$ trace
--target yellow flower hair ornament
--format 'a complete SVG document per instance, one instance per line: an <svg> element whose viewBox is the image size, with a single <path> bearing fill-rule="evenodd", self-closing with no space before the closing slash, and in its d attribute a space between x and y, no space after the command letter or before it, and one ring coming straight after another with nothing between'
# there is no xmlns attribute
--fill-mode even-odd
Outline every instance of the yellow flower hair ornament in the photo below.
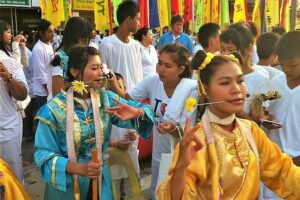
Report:
<svg viewBox="0 0 300 200"><path fill-rule="evenodd" d="M187 112L192 112L197 104L197 100L196 99L192 97L188 97L186 100L185 108Z"/></svg>
<svg viewBox="0 0 300 200"><path fill-rule="evenodd" d="M227 57L227 58L232 61L238 63L236 64L240 64L239 59L234 56L236 55L233 54L229 54L225 56Z"/></svg>
<svg viewBox="0 0 300 200"><path fill-rule="evenodd" d="M84 91L85 92L87 93L86 87L88 87L88 85L87 85L82 81L75 80L75 82L74 80L71 84L73 85L71 86L74 91L82 95Z"/></svg>
<svg viewBox="0 0 300 200"><path fill-rule="evenodd" d="M207 53L206 56L206 57L203 62L198 69L201 70L205 68L211 61L215 55L211 53Z"/></svg>

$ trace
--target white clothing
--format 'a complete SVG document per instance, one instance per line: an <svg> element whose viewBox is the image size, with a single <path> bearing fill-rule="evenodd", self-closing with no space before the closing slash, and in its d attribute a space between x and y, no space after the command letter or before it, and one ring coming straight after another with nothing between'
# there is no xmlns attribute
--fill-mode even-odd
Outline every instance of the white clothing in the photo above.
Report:
<svg viewBox="0 0 300 200"><path fill-rule="evenodd" d="M257 52L257 47L255 43L253 46L253 49L251 59L251 63L254 65L258 63L259 62L259 58Z"/></svg>
<svg viewBox="0 0 300 200"><path fill-rule="evenodd" d="M258 65L256 64L251 67L255 70L257 70L266 77L270 79L270 77L268 71L265 69L266 68L261 65Z"/></svg>
<svg viewBox="0 0 300 200"><path fill-rule="evenodd" d="M100 45L102 39L101 38L99 34L96 34L95 41L96 44L99 45Z"/></svg>
<svg viewBox="0 0 300 200"><path fill-rule="evenodd" d="M170 146L169 134L160 134L157 129L158 124L164 121L163 117L168 107L167 107L171 100L167 95L164 89L164 86L158 75L153 75L147 77L140 82L137 86L129 90L128 95L134 100L138 101L149 98L150 100L150 104L154 110L153 109L154 116L153 139L152 158L152 162L151 173L152 171L151 189L152 197L155 198L155 192L157 181L160 161L162 153L171 153ZM180 113L180 120L175 122L181 124L183 128L185 123L186 117L190 114L185 111L185 109L179 110L178 108L178 113ZM197 89L193 89L195 90L190 90L189 96L193 97L197 99L198 95ZM191 117L192 121L192 125L196 122L196 112L193 112ZM176 87L175 91L178 89Z"/></svg>
<svg viewBox="0 0 300 200"><path fill-rule="evenodd" d="M193 54L196 54L199 50L203 50L203 49L202 45L197 43L193 48Z"/></svg>
<svg viewBox="0 0 300 200"><path fill-rule="evenodd" d="M270 79L264 75L259 71L258 70L254 70L254 71L248 74L244 75L245 79L245 82L247 90L247 97L248 97L245 102L243 109L244 112L248 114L250 112L251 96L252 98L255 94L264 93L265 93L271 90L270 87ZM265 103L265 106L267 106L267 103Z"/></svg>
<svg viewBox="0 0 300 200"><path fill-rule="evenodd" d="M156 64L158 63L158 59L156 50L155 50L154 46L150 45L149 48L145 48L140 42L141 53L142 65L143 74L143 78L144 78L150 75L154 75L156 72Z"/></svg>
<svg viewBox="0 0 300 200"><path fill-rule="evenodd" d="M29 64L28 67L24 67L23 70L25 75L29 90L29 93L28 93L31 98L34 98L35 96L33 90L34 85L33 82L33 66L34 68L31 57L32 53L28 48L26 48L26 52L29 60Z"/></svg>
<svg viewBox="0 0 300 200"><path fill-rule="evenodd" d="M133 87L143 79L142 63L141 58L140 47L137 41L129 37L129 42L127 43L122 42L115 34L110 36L103 39L100 45L100 53L102 62L104 63L115 72L119 73L123 76L127 89L131 89Z"/></svg>
<svg viewBox="0 0 300 200"><path fill-rule="evenodd" d="M98 52L99 50L99 44L96 44L98 43L94 40L96 39L91 39L89 45L91 47L95 47L93 48L97 49Z"/></svg>
<svg viewBox="0 0 300 200"><path fill-rule="evenodd" d="M53 47L55 51L59 46L62 40L62 36L61 35L57 35L56 32L53 39Z"/></svg>
<svg viewBox="0 0 300 200"><path fill-rule="evenodd" d="M271 81L271 86L272 90L277 90L281 94L281 98L276 100L271 101L269 108L270 113L274 114L278 122L284 126L279 129L274 129L270 130L269 136L271 140L275 142L280 147L283 152L288 154L293 157L300 156L300 125L299 121L300 115L300 85L292 89L288 88L286 77L284 73L275 77Z"/></svg>
<svg viewBox="0 0 300 200"><path fill-rule="evenodd" d="M6 84L2 78L0 78L0 123L0 142L4 142L9 141L15 138L19 138L22 131L20 128L19 118L16 105L9 93ZM22 68L22 65L18 63L15 59L8 56L2 51L0 51L0 61L5 65L8 70L12 75L14 79L21 82L27 87L26 79Z"/></svg>
<svg viewBox="0 0 300 200"><path fill-rule="evenodd" d="M32 58L31 56L33 67L33 73L34 77L33 79L34 83L34 87L33 91L35 95L40 96L48 96L48 99L52 99L52 79L51 72L50 63L53 59L54 53L53 49L50 43L48 44L44 43L40 39L35 45L32 51ZM47 84L48 93L43 86L44 84Z"/></svg>
<svg viewBox="0 0 300 200"><path fill-rule="evenodd" d="M278 75L283 74L283 72L274 67L269 66L259 65L258 64L255 66L259 66L261 67L265 70L266 70L268 74L270 79L271 79Z"/></svg>
<svg viewBox="0 0 300 200"><path fill-rule="evenodd" d="M137 138L134 142L133 140L132 143L129 147L127 151L127 152L130 156L132 160L133 166L134 164L135 171L138 177L140 176L140 169L138 159L138 148L137 150L138 145ZM111 168L111 176L113 180L128 178L128 174L125 168L121 165L113 165ZM128 129L116 127L115 125L112 125L111 136L110 141L118 141L126 138L123 136L127 133L126 132Z"/></svg>

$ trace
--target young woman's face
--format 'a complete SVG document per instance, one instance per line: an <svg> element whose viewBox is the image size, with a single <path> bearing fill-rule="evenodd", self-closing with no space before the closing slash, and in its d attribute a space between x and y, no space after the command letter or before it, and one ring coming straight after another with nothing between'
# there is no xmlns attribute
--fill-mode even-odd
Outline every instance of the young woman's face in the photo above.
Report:
<svg viewBox="0 0 300 200"><path fill-rule="evenodd" d="M161 81L165 83L173 83L178 81L179 77L179 76L184 70L184 66L177 66L172 59L172 58L168 53L164 52L159 55L158 62L156 66L156 71L158 74Z"/></svg>
<svg viewBox="0 0 300 200"><path fill-rule="evenodd" d="M144 35L142 36L144 41L150 44L152 43L153 39L153 35L151 30L149 30L146 35Z"/></svg>
<svg viewBox="0 0 300 200"><path fill-rule="evenodd" d="M286 75L287 79L294 80L300 79L300 58L286 59L282 59L278 58L279 63L283 71Z"/></svg>
<svg viewBox="0 0 300 200"><path fill-rule="evenodd" d="M97 55L92 55L94 56L89 56L88 62L84 70L83 75L83 80L84 82L88 82L89 87L91 88L95 88L102 87L103 85L103 79L102 64L99 56Z"/></svg>
<svg viewBox="0 0 300 200"><path fill-rule="evenodd" d="M241 69L237 64L231 62L223 65L218 68L212 76L210 82L209 86L205 87L208 95L207 97L210 102L227 101L226 103L213 104L209 106L210 109L213 113L222 118L226 117L234 113L238 113L242 112L245 99L246 95L246 87Z"/></svg>
<svg viewBox="0 0 300 200"><path fill-rule="evenodd" d="M8 29L4 31L3 34L3 38L2 36L3 42L4 44L9 45L11 42L12 38L11 29Z"/></svg>

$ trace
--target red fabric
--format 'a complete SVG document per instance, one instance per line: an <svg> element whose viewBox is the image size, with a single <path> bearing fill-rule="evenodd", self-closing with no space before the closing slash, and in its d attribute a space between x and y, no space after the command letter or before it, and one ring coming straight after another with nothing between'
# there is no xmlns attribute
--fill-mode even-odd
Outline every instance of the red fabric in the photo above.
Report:
<svg viewBox="0 0 300 200"><path fill-rule="evenodd" d="M184 13L184 17L183 15L184 21L187 21L192 20L192 0L185 0L184 3L184 8L185 6Z"/></svg>
<svg viewBox="0 0 300 200"><path fill-rule="evenodd" d="M179 13L179 1L177 0L170 0L171 14L172 16L180 14Z"/></svg>
<svg viewBox="0 0 300 200"><path fill-rule="evenodd" d="M285 23L286 8L288 1L289 0L284 0L282 7L282 10L280 18L281 19L280 22L280 26L283 27L284 27L286 22Z"/></svg>
<svg viewBox="0 0 300 200"><path fill-rule="evenodd" d="M109 18L110 32L112 35L113 31L113 7L112 0L108 0L109 14Z"/></svg>
<svg viewBox="0 0 300 200"><path fill-rule="evenodd" d="M140 25L141 27L145 27L145 26L149 27L149 5L148 0L139 0L140 14Z"/></svg>

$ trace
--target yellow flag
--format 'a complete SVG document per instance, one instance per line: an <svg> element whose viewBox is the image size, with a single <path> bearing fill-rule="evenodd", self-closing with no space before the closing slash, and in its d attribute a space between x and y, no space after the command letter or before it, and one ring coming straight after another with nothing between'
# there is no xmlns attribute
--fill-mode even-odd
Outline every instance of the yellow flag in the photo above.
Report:
<svg viewBox="0 0 300 200"><path fill-rule="evenodd" d="M184 8L185 10L184 5L184 0L180 0L178 1L179 5L179 15L183 16L184 12Z"/></svg>
<svg viewBox="0 0 300 200"><path fill-rule="evenodd" d="M60 26L61 22L64 21L65 21L65 17L64 10L63 0L47 0L47 4L46 2L47 8L47 12L46 10L47 17L46 17L48 21L50 21L54 27Z"/></svg>
<svg viewBox="0 0 300 200"><path fill-rule="evenodd" d="M246 21L247 20L246 18L246 14L245 1L243 0L235 0L234 4L234 8L233 21L234 23L242 21Z"/></svg>
<svg viewBox="0 0 300 200"><path fill-rule="evenodd" d="M46 4L46 0L40 0L41 15L42 20L43 19L47 19L47 18L46 11L47 13Z"/></svg>
<svg viewBox="0 0 300 200"><path fill-rule="evenodd" d="M262 23L261 18L260 7L261 9L261 4L260 0L256 0L255 3L253 10L252 21L255 23L259 30L259 32L261 31Z"/></svg>
<svg viewBox="0 0 300 200"><path fill-rule="evenodd" d="M109 29L109 9L108 0L94 0L94 12L96 28L97 30L104 31L105 29Z"/></svg>
<svg viewBox="0 0 300 200"><path fill-rule="evenodd" d="M291 14L290 9L291 11L291 1L288 1L287 3L285 17L285 22L284 27L285 25L284 29L285 28L287 32L289 32L291 28L291 22L290 18Z"/></svg>
<svg viewBox="0 0 300 200"><path fill-rule="evenodd" d="M270 1L266 1L265 6L265 19L267 31L271 31L272 27L274 27L276 24L276 9L278 9L280 8L275 5L275 1L273 0L268 0Z"/></svg>
<svg viewBox="0 0 300 200"><path fill-rule="evenodd" d="M203 16L202 14L203 19L202 20L203 24L207 23L211 21L211 1L209 0L203 0L203 4L201 5L203 5L202 10L203 8Z"/></svg>
<svg viewBox="0 0 300 200"><path fill-rule="evenodd" d="M211 0L211 22L216 23L218 24L220 19L220 9L219 9L220 7L219 2L221 1L217 0L213 0L212 2Z"/></svg>
<svg viewBox="0 0 300 200"><path fill-rule="evenodd" d="M68 2L68 17L72 17L72 0L67 0Z"/></svg>
<svg viewBox="0 0 300 200"><path fill-rule="evenodd" d="M166 26L169 26L170 20L169 20L168 3L166 0L158 0L157 2L158 6L158 10L161 12L159 12L160 26L162 28Z"/></svg>

